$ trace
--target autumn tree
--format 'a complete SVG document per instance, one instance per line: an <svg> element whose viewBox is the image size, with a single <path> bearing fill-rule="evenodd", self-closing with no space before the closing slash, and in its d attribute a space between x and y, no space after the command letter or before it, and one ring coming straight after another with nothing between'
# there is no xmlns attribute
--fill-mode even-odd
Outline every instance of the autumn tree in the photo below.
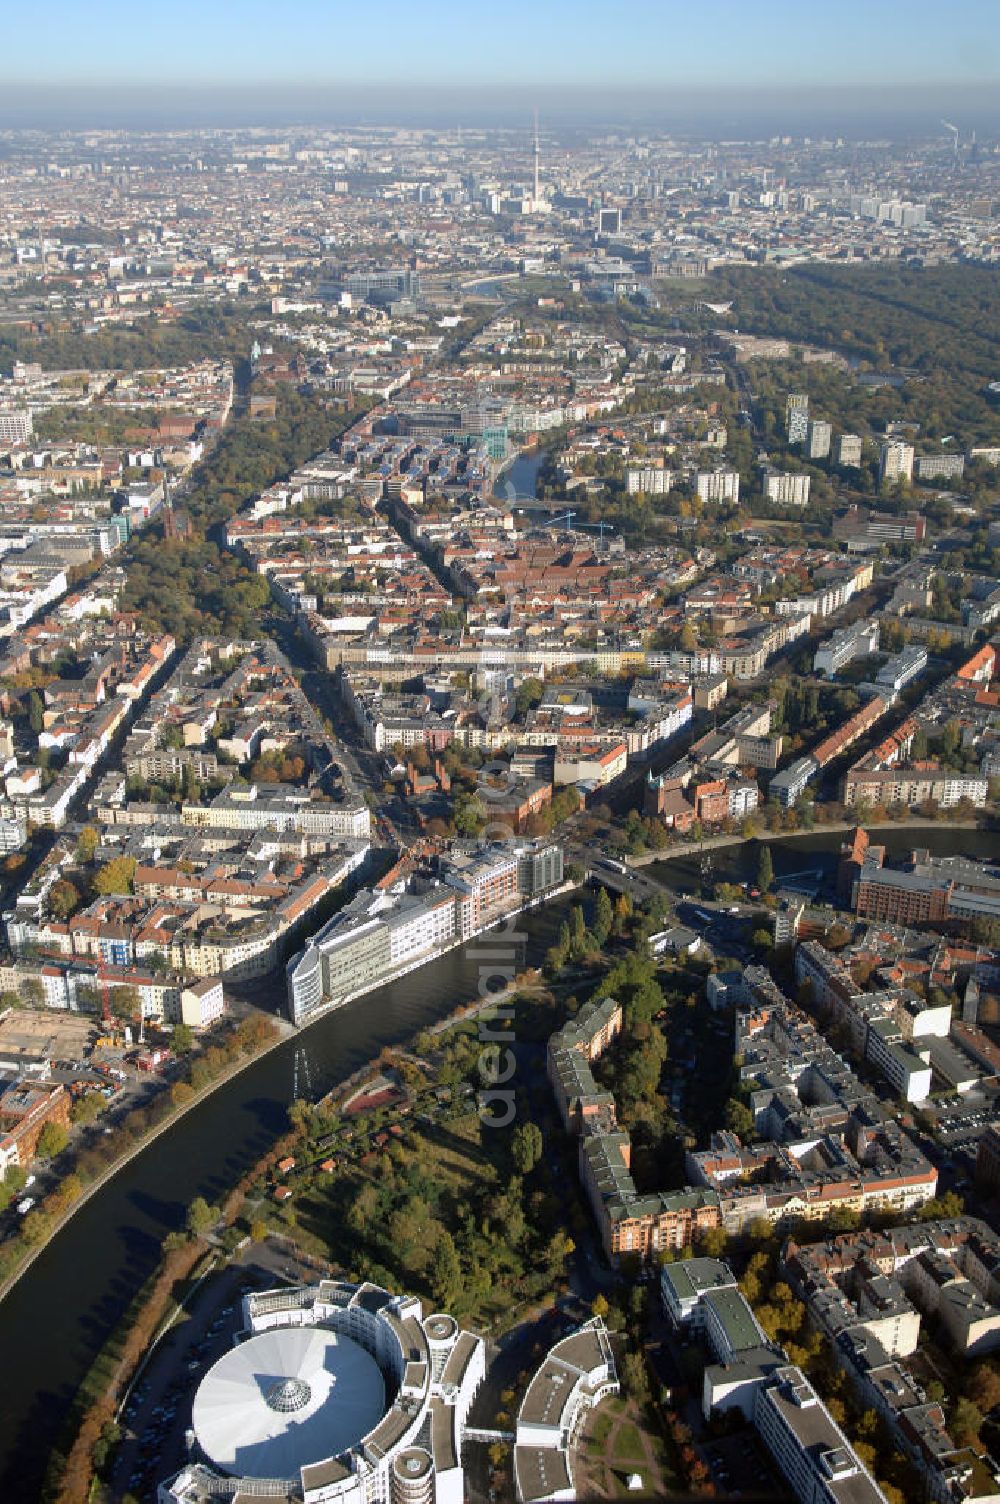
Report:
<svg viewBox="0 0 1000 1504"><path fill-rule="evenodd" d="M100 868L94 878L94 888L97 893L103 896L132 893L137 865L136 858L125 855L112 858Z"/></svg>
<svg viewBox="0 0 1000 1504"><path fill-rule="evenodd" d="M93 860L99 841L99 833L92 825L83 826L78 838L76 850L76 860L82 864L88 864Z"/></svg>
<svg viewBox="0 0 1000 1504"><path fill-rule="evenodd" d="M52 914L57 921L64 922L74 913L81 901L80 893L73 883L66 879L59 879L54 883L49 891L48 898L49 907Z"/></svg>
<svg viewBox="0 0 1000 1504"><path fill-rule="evenodd" d="M965 1395L982 1414L987 1415L1000 1404L1000 1375L995 1368L985 1363L981 1363L972 1370L965 1384Z"/></svg>

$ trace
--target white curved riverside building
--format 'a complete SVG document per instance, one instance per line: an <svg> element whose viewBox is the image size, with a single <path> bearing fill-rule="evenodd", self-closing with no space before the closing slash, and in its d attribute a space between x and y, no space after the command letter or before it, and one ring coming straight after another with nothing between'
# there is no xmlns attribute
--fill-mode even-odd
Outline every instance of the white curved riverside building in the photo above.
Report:
<svg viewBox="0 0 1000 1504"><path fill-rule="evenodd" d="M467 1414L485 1371L484 1342L442 1312L424 1316L417 1297L391 1294L378 1286L325 1280L315 1285L248 1294L243 1301L244 1331L200 1381L192 1406L191 1462L159 1487L159 1504L201 1504L228 1499L285 1499L311 1504L461 1504L464 1495L461 1447Z"/></svg>
<svg viewBox="0 0 1000 1504"><path fill-rule="evenodd" d="M589 1411L605 1398L621 1392L607 1328L596 1316L553 1346L530 1381L518 1413L514 1457L514 1479L518 1504L558 1504L578 1498L573 1462L581 1429Z"/></svg>

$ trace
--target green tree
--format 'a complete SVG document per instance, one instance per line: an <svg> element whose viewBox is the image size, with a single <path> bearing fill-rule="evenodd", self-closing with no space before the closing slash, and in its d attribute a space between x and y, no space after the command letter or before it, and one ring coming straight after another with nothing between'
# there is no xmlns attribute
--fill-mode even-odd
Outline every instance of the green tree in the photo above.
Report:
<svg viewBox="0 0 1000 1504"><path fill-rule="evenodd" d="M701 1235L699 1242L699 1252L702 1256L719 1259L723 1257L728 1244L728 1237L723 1227L712 1227L706 1229Z"/></svg>
<svg viewBox="0 0 1000 1504"><path fill-rule="evenodd" d="M955 1191L948 1191L940 1197L936 1197L924 1203L917 1214L921 1220L935 1220L956 1218L962 1216L964 1212L964 1202L961 1196Z"/></svg>
<svg viewBox="0 0 1000 1504"><path fill-rule="evenodd" d="M460 837L475 838L484 827L486 821L485 810L482 802L477 795L461 795L456 798L453 813L453 821L456 832Z"/></svg>
<svg viewBox="0 0 1000 1504"><path fill-rule="evenodd" d="M449 1309L460 1297L462 1290L462 1272L458 1254L452 1235L446 1230L442 1230L436 1245L430 1273L431 1288L436 1302L445 1310Z"/></svg>
<svg viewBox="0 0 1000 1504"><path fill-rule="evenodd" d="M366 1183L361 1188L347 1212L347 1224L351 1231L357 1234L365 1234L369 1229L378 1209L378 1196L374 1186Z"/></svg>
<svg viewBox="0 0 1000 1504"><path fill-rule="evenodd" d="M972 1401L964 1397L958 1399L952 1408L949 1418L949 1429L958 1446L968 1446L978 1441L983 1422L983 1415Z"/></svg>
<svg viewBox="0 0 1000 1504"><path fill-rule="evenodd" d="M175 1054L185 1054L191 1051L194 1041L194 1033L190 1026L182 1022L175 1025L171 1037L171 1044Z"/></svg>
<svg viewBox="0 0 1000 1504"><path fill-rule="evenodd" d="M961 725L954 719L947 721L942 731L940 741L943 755L947 758L953 758L961 744Z"/></svg>
<svg viewBox="0 0 1000 1504"><path fill-rule="evenodd" d="M595 911L592 923L592 932L599 947L604 947L611 933L614 917L611 900L607 890L603 886L599 888L595 906Z"/></svg>
<svg viewBox="0 0 1000 1504"><path fill-rule="evenodd" d="M516 1127L511 1138L511 1154L513 1162L519 1174L527 1176L540 1160L543 1150L542 1134L538 1126L532 1122L525 1122Z"/></svg>
<svg viewBox="0 0 1000 1504"><path fill-rule="evenodd" d="M188 1234L193 1237L202 1237L214 1226L218 1219L218 1209L207 1203L204 1198L199 1196L194 1199L190 1205L186 1214L185 1225Z"/></svg>
<svg viewBox="0 0 1000 1504"><path fill-rule="evenodd" d="M626 1391L638 1404L643 1405L647 1402L649 1395L648 1374L644 1356L637 1352L626 1352L621 1363L621 1375Z"/></svg>
<svg viewBox="0 0 1000 1504"><path fill-rule="evenodd" d="M754 1119L750 1108L743 1102L737 1098L730 1098L726 1104L724 1118L726 1127L742 1139L746 1139L754 1132Z"/></svg>
<svg viewBox="0 0 1000 1504"><path fill-rule="evenodd" d="M757 885L762 894L769 892L774 882L774 870L770 847L762 844L758 861L757 874Z"/></svg>
<svg viewBox="0 0 1000 1504"><path fill-rule="evenodd" d="M37 1146L37 1153L41 1158L50 1159L61 1153L68 1143L68 1130L61 1124L51 1120L44 1124L40 1133Z"/></svg>
<svg viewBox="0 0 1000 1504"><path fill-rule="evenodd" d="M37 736L44 728L44 702L37 690L32 690L28 698L28 716L30 729Z"/></svg>
<svg viewBox="0 0 1000 1504"><path fill-rule="evenodd" d="M540 703L544 693L544 686L541 680L534 677L528 677L519 684L515 692L515 710L519 719L523 720L529 711L535 708Z"/></svg>
<svg viewBox="0 0 1000 1504"><path fill-rule="evenodd" d="M70 1109L70 1119L75 1124L87 1125L94 1122L104 1109L107 1101L99 1091L88 1091L75 1100Z"/></svg>
<svg viewBox="0 0 1000 1504"><path fill-rule="evenodd" d="M570 914L570 927L571 949L578 954L584 949L586 938L586 928L584 911L581 905L574 905Z"/></svg>

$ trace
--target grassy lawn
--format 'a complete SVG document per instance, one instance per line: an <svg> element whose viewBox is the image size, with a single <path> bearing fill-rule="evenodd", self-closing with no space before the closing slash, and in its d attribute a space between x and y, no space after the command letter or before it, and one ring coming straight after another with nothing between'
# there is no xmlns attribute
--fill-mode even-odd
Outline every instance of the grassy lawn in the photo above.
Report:
<svg viewBox="0 0 1000 1504"><path fill-rule="evenodd" d="M652 1448L652 1455L660 1470L664 1488L672 1492L685 1492L675 1462L671 1449L664 1438L654 1430L650 1430L650 1437Z"/></svg>
<svg viewBox="0 0 1000 1504"><path fill-rule="evenodd" d="M491 1182L495 1177L495 1170L481 1143L479 1136L480 1124L476 1116L422 1128L407 1144L408 1149L419 1154L420 1166L425 1173L457 1193L465 1195L472 1186Z"/></svg>
<svg viewBox="0 0 1000 1504"><path fill-rule="evenodd" d="M641 1460L644 1455L637 1426L631 1422L624 1422L620 1428L614 1444L614 1458L615 1462L622 1465L629 1462Z"/></svg>
<svg viewBox="0 0 1000 1504"><path fill-rule="evenodd" d="M590 1426L590 1441L596 1449L602 1449L607 1441L613 1422L613 1418L603 1405Z"/></svg>

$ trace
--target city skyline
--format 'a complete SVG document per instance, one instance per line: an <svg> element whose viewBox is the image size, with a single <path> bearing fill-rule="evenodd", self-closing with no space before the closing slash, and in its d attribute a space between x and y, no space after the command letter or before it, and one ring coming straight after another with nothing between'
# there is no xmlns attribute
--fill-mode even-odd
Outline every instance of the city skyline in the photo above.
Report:
<svg viewBox="0 0 1000 1504"><path fill-rule="evenodd" d="M0 1410L1 1504L264 1504L555 1504L573 1498L781 1498L800 1504L1000 1504L1000 67L986 2L671 0L344 5L181 0L147 14L100 0L86 13L52 0L43 22L4 16L9 76L0 97L0 1346L12 1374Z"/></svg>

